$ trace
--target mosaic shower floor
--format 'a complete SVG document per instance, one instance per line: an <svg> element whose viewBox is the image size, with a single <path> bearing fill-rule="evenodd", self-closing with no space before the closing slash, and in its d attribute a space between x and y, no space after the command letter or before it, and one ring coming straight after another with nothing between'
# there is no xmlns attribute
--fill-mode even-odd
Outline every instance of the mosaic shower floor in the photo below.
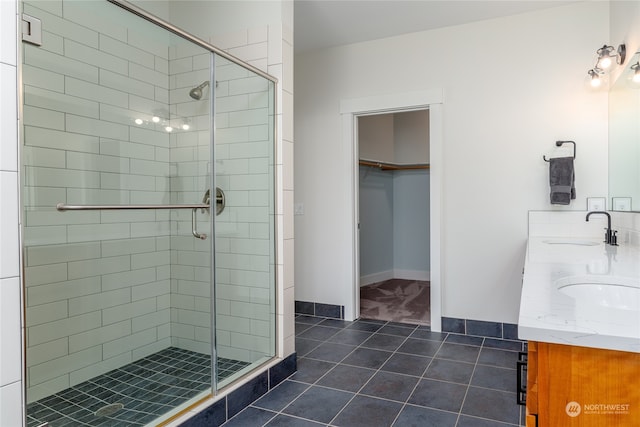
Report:
<svg viewBox="0 0 640 427"><path fill-rule="evenodd" d="M84 426L143 426L211 387L211 359L209 355L172 347L149 356L27 405L27 427L37 427L47 422L49 427ZM250 364L229 359L218 358L218 382Z"/></svg>

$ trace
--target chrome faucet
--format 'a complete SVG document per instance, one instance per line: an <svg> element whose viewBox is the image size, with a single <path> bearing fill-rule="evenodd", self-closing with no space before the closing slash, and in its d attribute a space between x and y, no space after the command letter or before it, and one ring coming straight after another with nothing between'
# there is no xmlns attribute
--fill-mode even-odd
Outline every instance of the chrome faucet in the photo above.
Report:
<svg viewBox="0 0 640 427"><path fill-rule="evenodd" d="M587 213L585 221L589 222L589 217L593 214L602 214L607 216L607 226L605 236L605 243L613 246L617 246L617 231L611 229L611 217L609 213L604 211L592 211Z"/></svg>

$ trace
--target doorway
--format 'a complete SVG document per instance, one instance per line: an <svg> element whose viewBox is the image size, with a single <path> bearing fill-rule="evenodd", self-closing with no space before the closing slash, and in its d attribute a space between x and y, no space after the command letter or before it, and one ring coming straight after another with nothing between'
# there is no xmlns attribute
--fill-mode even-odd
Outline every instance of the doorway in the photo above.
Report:
<svg viewBox="0 0 640 427"><path fill-rule="evenodd" d="M360 313L361 318L425 325L430 325L429 228L429 109L395 112L359 116L357 120L359 179L359 221Z"/></svg>
<svg viewBox="0 0 640 427"><path fill-rule="evenodd" d="M353 320L361 317L360 296L360 238L359 173L358 118L368 115L423 110L429 110L429 207L429 246L430 312L430 324L433 331L441 331L441 321L442 305L441 298L443 282L441 272L442 261L441 257L442 203L442 153L443 137L442 133L443 121L442 112L443 92L440 88L435 90L391 94L372 97L343 100L340 107L342 118L342 137L345 147L350 147L348 158L352 182L346 206L351 215L352 245L352 256L349 260L353 279L351 283L351 298L345 308L345 320Z"/></svg>

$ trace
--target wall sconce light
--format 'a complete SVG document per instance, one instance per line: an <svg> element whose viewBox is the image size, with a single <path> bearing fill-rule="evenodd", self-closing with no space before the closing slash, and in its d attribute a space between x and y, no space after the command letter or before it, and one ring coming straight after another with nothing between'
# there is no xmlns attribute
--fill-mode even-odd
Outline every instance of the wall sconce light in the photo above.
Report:
<svg viewBox="0 0 640 427"><path fill-rule="evenodd" d="M625 44L620 44L616 53L613 46L604 45L596 51L598 56L597 61L595 67L600 69L605 70L609 69L614 62L620 65L624 63L626 55L626 48Z"/></svg>
<svg viewBox="0 0 640 427"><path fill-rule="evenodd" d="M590 85L595 88L595 87L599 87L602 83L602 81L601 76L605 73L600 69L596 67L588 71L588 75L590 76Z"/></svg>
<svg viewBox="0 0 640 427"><path fill-rule="evenodd" d="M617 52L614 47L605 44L596 51L597 57L595 66L588 71L590 85L595 88L601 86L605 72L609 70L614 63L621 65L623 64L626 58L626 44L619 44Z"/></svg>
<svg viewBox="0 0 640 427"><path fill-rule="evenodd" d="M629 67L631 68L629 69L633 70L634 74L633 73L632 81L635 83L640 83L640 62L637 62Z"/></svg>

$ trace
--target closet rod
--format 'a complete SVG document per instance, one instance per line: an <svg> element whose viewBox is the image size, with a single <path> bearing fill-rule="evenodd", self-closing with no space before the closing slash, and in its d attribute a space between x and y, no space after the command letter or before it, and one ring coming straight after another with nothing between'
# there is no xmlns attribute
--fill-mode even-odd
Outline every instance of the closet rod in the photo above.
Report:
<svg viewBox="0 0 640 427"><path fill-rule="evenodd" d="M382 170L404 170L425 169L429 169L430 165L425 163L419 164L398 164L383 162L368 160L359 160L359 165L366 166L374 167L378 168Z"/></svg>

